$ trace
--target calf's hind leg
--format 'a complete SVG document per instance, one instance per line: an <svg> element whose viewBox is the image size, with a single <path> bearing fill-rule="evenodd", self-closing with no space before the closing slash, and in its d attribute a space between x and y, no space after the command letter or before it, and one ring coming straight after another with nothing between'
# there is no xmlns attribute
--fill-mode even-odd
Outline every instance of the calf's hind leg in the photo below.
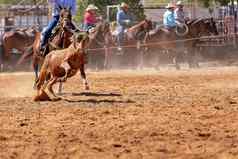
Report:
<svg viewBox="0 0 238 159"><path fill-rule="evenodd" d="M57 82L57 78L56 77L52 77L54 78L51 78L46 87L47 87L47 88L49 92L50 94L51 92L51 96L52 94L54 98L51 98L52 101L60 100L61 98L56 96L53 90L53 85Z"/></svg>
<svg viewBox="0 0 238 159"><path fill-rule="evenodd" d="M81 65L80 70L81 76L83 80L83 82L85 86L85 90L89 90L89 87L88 82L86 77L84 65Z"/></svg>
<svg viewBox="0 0 238 159"><path fill-rule="evenodd" d="M58 90L58 94L62 94L63 87L63 83L61 82L66 82L68 75L69 71L71 68L69 64L67 63L69 62L65 62L61 64L61 67L64 68L65 72L65 75L57 81L60 82L59 85Z"/></svg>

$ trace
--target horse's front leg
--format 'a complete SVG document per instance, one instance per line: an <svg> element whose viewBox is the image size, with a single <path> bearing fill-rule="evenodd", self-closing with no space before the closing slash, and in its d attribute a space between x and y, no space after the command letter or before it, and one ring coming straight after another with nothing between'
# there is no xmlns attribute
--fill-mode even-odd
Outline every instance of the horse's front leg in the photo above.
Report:
<svg viewBox="0 0 238 159"><path fill-rule="evenodd" d="M89 90L90 89L88 83L86 76L84 64L82 66L81 64L80 71L81 77L83 80L83 82L85 86L85 90Z"/></svg>
<svg viewBox="0 0 238 159"><path fill-rule="evenodd" d="M3 66L3 62L1 53L1 49L0 52L0 72L3 72L3 68L4 70ZM0 47L1 47L1 46L0 45Z"/></svg>
<svg viewBox="0 0 238 159"><path fill-rule="evenodd" d="M3 56L2 54L3 61L2 66L2 70L5 71L9 70L9 67L11 69L10 63L9 63L11 60L11 49L12 51L11 47L4 45L3 48Z"/></svg>
<svg viewBox="0 0 238 159"><path fill-rule="evenodd" d="M36 89L36 87L38 80L39 76L38 78L38 72L39 66L37 62L35 62L37 61L33 59L33 67L35 75L35 79L34 86L33 88Z"/></svg>

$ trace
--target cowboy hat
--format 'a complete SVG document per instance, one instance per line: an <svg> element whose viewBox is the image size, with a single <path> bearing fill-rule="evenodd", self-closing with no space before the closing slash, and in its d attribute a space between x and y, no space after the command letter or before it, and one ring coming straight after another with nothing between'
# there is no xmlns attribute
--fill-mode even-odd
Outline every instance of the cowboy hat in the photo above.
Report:
<svg viewBox="0 0 238 159"><path fill-rule="evenodd" d="M166 9L175 8L175 6L171 3L167 3L169 4L165 7Z"/></svg>
<svg viewBox="0 0 238 159"><path fill-rule="evenodd" d="M129 5L127 4L128 3L122 2L120 6L122 8L129 8Z"/></svg>
<svg viewBox="0 0 238 159"><path fill-rule="evenodd" d="M95 5L91 4L87 6L89 7L86 8L86 11L93 10L98 10L98 9Z"/></svg>
<svg viewBox="0 0 238 159"><path fill-rule="evenodd" d="M183 2L182 1L178 1L176 4L177 6L181 5L179 6L183 6Z"/></svg>

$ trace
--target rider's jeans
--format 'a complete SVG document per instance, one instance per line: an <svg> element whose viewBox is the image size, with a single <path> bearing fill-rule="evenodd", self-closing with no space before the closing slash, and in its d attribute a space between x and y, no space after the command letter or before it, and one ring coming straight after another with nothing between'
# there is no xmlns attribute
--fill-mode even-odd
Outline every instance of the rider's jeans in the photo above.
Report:
<svg viewBox="0 0 238 159"><path fill-rule="evenodd" d="M117 38L118 46L121 47L124 39L124 34L125 28L121 26L118 26L117 30L118 28L118 34Z"/></svg>
<svg viewBox="0 0 238 159"><path fill-rule="evenodd" d="M42 41L41 46L44 46L51 35L51 33L54 28L57 24L59 20L59 16L53 16L52 20L51 20L46 28L43 33L42 32L43 37Z"/></svg>

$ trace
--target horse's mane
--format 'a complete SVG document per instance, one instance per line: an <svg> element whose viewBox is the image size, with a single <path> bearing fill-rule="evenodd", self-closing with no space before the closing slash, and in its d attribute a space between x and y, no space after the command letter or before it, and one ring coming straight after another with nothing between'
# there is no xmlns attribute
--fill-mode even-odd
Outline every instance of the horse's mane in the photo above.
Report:
<svg viewBox="0 0 238 159"><path fill-rule="evenodd" d="M17 28L12 31L22 32L25 32L30 28Z"/></svg>
<svg viewBox="0 0 238 159"><path fill-rule="evenodd" d="M97 23L94 29L96 30L94 31L104 31L107 27L110 28L110 23L106 21L99 21L101 22Z"/></svg>
<svg viewBox="0 0 238 159"><path fill-rule="evenodd" d="M204 22L213 22L214 21L213 17L208 17L210 18L204 18L204 20L203 18Z"/></svg>
<svg viewBox="0 0 238 159"><path fill-rule="evenodd" d="M11 31L14 31L12 32L24 33L28 33L30 31L37 31L41 29L37 28L37 26L32 26L32 27L18 28L17 28Z"/></svg>
<svg viewBox="0 0 238 159"><path fill-rule="evenodd" d="M190 22L191 26L193 26L201 22L202 20L203 22L203 18L198 18L194 19L191 23Z"/></svg>
<svg viewBox="0 0 238 159"><path fill-rule="evenodd" d="M197 18L192 20L188 22L188 24L193 25L194 25L201 22L206 22L204 23L209 22L214 19L211 17L207 17L205 18Z"/></svg>
<svg viewBox="0 0 238 159"><path fill-rule="evenodd" d="M198 18L197 18L187 21L187 24L190 25L194 23L194 22L198 20Z"/></svg>

